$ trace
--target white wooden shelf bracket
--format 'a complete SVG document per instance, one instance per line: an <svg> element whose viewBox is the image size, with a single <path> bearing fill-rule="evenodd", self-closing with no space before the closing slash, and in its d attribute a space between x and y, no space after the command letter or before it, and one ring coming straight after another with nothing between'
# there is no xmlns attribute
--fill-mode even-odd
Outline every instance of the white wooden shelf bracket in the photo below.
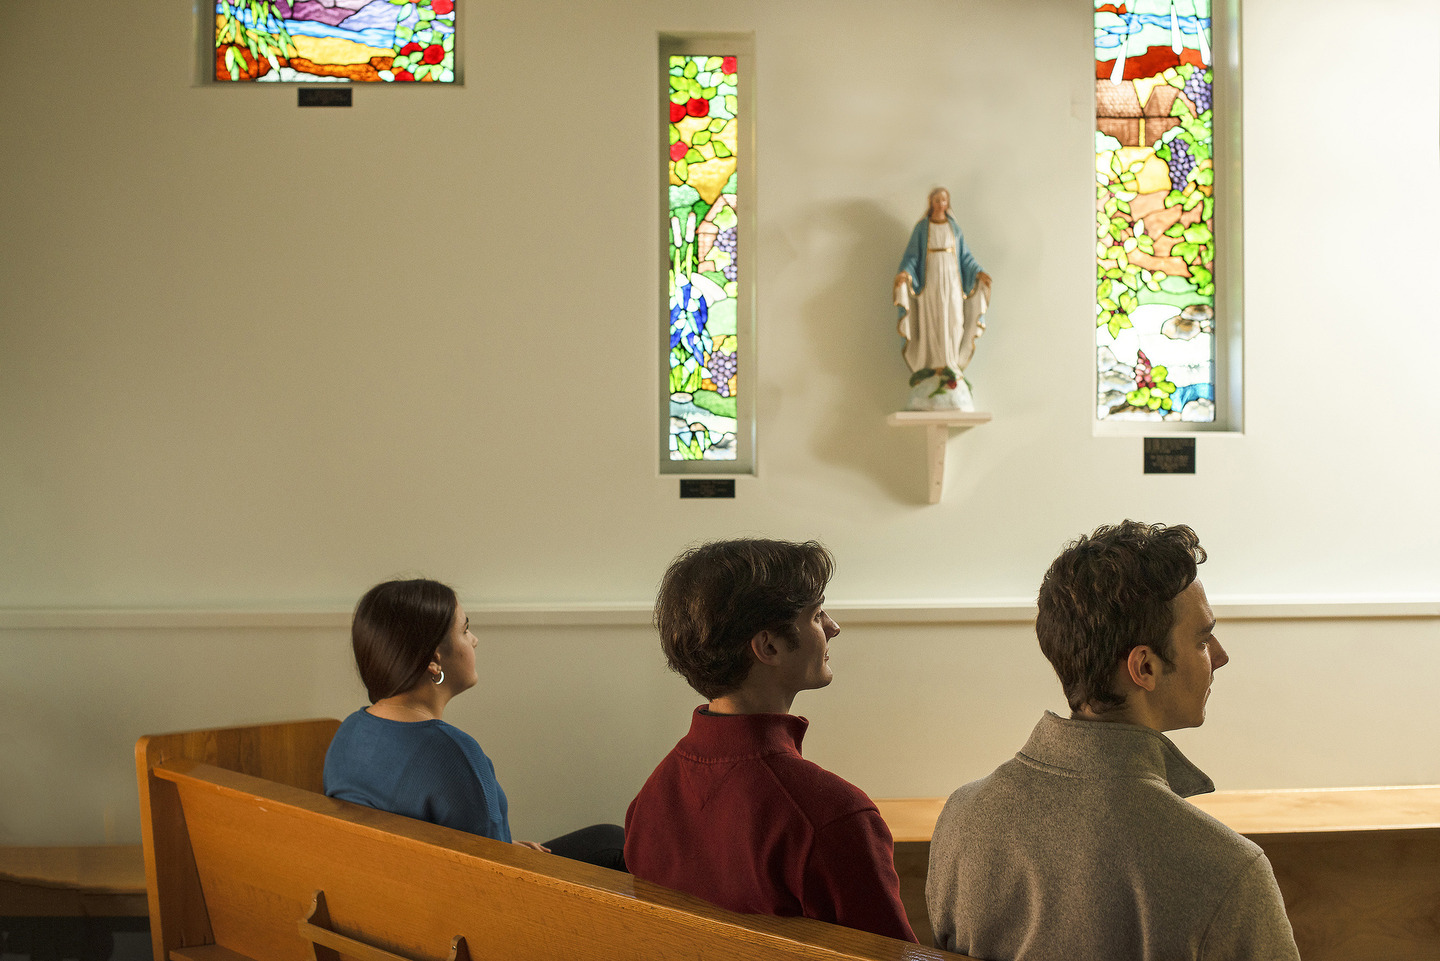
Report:
<svg viewBox="0 0 1440 961"><path fill-rule="evenodd" d="M887 424L893 427L922 427L926 428L928 477L928 503L933 504L939 503L943 488L947 444L951 430L965 430L991 421L992 413L951 410L911 411L894 412L887 417Z"/></svg>

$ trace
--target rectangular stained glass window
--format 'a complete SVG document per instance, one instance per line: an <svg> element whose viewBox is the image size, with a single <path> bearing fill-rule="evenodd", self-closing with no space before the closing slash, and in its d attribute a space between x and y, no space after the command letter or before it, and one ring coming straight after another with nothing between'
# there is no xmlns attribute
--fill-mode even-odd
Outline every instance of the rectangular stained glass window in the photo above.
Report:
<svg viewBox="0 0 1440 961"><path fill-rule="evenodd" d="M661 243L666 255L664 321L666 416L661 470L687 472L748 472L751 446L750 399L755 383L748 327L748 292L753 261L748 220L752 216L741 187L748 163L741 90L748 80L736 46L696 39L678 46L662 44L666 125L664 172L666 201Z"/></svg>
<svg viewBox="0 0 1440 961"><path fill-rule="evenodd" d="M1217 382L1216 189L1214 79L1210 0L1094 0L1096 114L1095 147L1096 194L1096 284L1097 418L1102 421L1178 421L1206 425L1216 421Z"/></svg>
<svg viewBox="0 0 1440 961"><path fill-rule="evenodd" d="M455 82L457 76L455 42L455 0L216 0L214 7L214 78L224 82Z"/></svg>

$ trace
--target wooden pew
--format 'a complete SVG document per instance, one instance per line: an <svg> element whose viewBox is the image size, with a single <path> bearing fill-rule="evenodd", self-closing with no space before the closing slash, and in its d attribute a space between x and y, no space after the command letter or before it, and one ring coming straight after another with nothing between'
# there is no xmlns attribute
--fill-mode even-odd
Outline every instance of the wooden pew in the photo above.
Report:
<svg viewBox="0 0 1440 961"><path fill-rule="evenodd" d="M1304 961L1440 961L1440 785L1433 786L1218 792L1189 799L1193 804L1262 846L1274 869ZM897 841L896 865L901 877L902 897L918 937L928 943L932 940L923 894L931 835L946 798L878 799L876 803Z"/></svg>
<svg viewBox="0 0 1440 961"><path fill-rule="evenodd" d="M619 873L336 800L318 794L324 751L338 722L327 720L141 738L136 750L155 961L327 961L344 957L372 961L611 959L714 961L884 961L956 959L960 956L806 919L739 915Z"/></svg>
<svg viewBox="0 0 1440 961"><path fill-rule="evenodd" d="M147 909L143 858L140 845L114 845L110 846L20 847L0 847L0 915L38 917L145 917Z"/></svg>

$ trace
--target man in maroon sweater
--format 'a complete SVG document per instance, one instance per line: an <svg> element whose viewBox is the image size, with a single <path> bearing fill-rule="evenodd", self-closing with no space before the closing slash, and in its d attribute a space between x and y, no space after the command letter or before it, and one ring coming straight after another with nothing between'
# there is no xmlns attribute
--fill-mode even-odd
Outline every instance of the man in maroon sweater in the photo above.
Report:
<svg viewBox="0 0 1440 961"><path fill-rule="evenodd" d="M832 679L827 643L840 629L823 609L823 592L833 570L833 558L821 544L759 540L713 542L685 553L667 570L657 598L655 620L669 664L710 702L694 712L690 729L650 777L627 811L624 856L634 876L689 893L736 912L809 917L903 940L916 941L899 896L891 833L863 791L801 757L800 748L808 720L788 713L797 692L825 687Z"/></svg>

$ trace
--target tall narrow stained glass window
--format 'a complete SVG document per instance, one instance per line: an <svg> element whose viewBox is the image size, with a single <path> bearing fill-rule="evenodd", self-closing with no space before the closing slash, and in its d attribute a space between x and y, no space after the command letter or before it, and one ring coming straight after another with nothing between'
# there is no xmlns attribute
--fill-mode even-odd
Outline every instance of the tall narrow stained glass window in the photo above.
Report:
<svg viewBox="0 0 1440 961"><path fill-rule="evenodd" d="M750 58L717 38L692 38L683 43L662 43L661 53L665 79L665 199L662 245L666 255L664 325L666 412L661 466L663 472L749 472L751 459L750 401L755 382L749 340L748 272L752 269L748 207L742 186L748 171L748 138L744 133L742 86L747 83L744 66Z"/></svg>
<svg viewBox="0 0 1440 961"><path fill-rule="evenodd" d="M214 78L223 82L455 82L457 78L455 39L455 0L214 0Z"/></svg>
<svg viewBox="0 0 1440 961"><path fill-rule="evenodd" d="M1227 319L1217 313L1216 222L1217 192L1215 74L1210 0L1094 0L1095 87L1097 420L1104 421L1180 421L1199 426L1216 422L1220 354L1217 327Z"/></svg>

